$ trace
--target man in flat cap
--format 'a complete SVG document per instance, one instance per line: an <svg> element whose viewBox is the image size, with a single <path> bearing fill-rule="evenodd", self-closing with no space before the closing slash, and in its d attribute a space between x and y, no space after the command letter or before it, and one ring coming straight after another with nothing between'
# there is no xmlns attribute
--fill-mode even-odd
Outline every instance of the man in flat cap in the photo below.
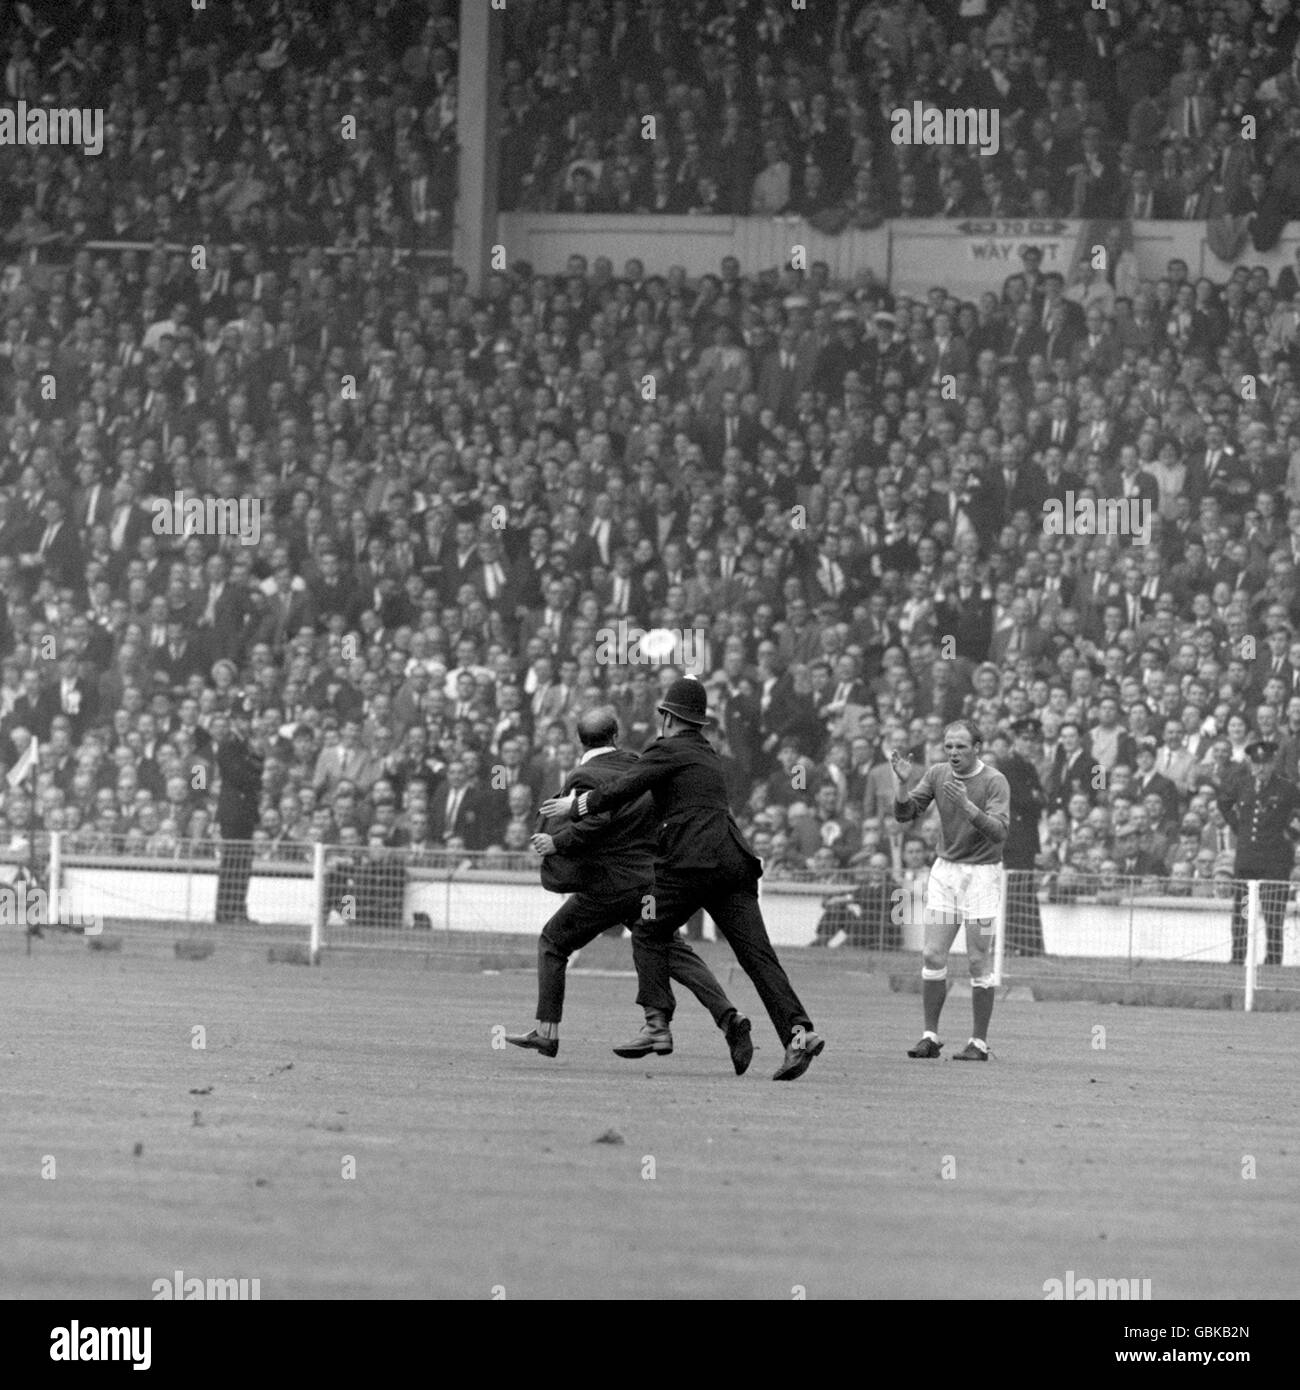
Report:
<svg viewBox="0 0 1300 1390"><path fill-rule="evenodd" d="M1217 799L1219 808L1236 837L1235 877L1232 925L1232 963L1245 963L1247 934L1246 914L1247 880L1260 880L1260 900L1267 931L1266 965L1281 965L1283 949L1283 925L1294 858L1294 843L1300 836L1300 790L1277 771L1278 746L1273 740L1257 739L1245 748L1251 775L1231 783Z"/></svg>
<svg viewBox="0 0 1300 1390"><path fill-rule="evenodd" d="M1034 761L1042 738L1041 726L1037 718L1025 717L1012 724L1013 746L1011 752L999 766L1008 782L1011 798L1010 818L1007 836L1003 846L1003 862L1007 871L1006 936L1008 949L1022 955L1044 955L1041 917L1037 895L1037 857L1040 852L1040 823L1045 805L1045 797Z"/></svg>

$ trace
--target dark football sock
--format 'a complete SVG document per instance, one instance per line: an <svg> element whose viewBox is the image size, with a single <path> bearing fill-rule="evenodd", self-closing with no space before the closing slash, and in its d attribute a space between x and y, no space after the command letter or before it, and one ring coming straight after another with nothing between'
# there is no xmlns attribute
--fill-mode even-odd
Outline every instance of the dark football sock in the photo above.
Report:
<svg viewBox="0 0 1300 1390"><path fill-rule="evenodd" d="M981 1041L987 1041L987 1034L993 1010L995 990L991 987L972 987L973 1018L974 1020L973 1037Z"/></svg>
<svg viewBox="0 0 1300 1390"><path fill-rule="evenodd" d="M925 1022L925 1031L937 1033L940 1015L946 998L947 986L947 978L937 980L923 979L922 986L923 1009Z"/></svg>

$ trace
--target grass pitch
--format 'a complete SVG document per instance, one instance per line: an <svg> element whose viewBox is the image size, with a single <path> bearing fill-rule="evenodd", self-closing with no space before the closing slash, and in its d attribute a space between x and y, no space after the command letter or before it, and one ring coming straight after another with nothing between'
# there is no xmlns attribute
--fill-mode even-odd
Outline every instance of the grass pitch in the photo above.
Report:
<svg viewBox="0 0 1300 1390"><path fill-rule="evenodd" d="M919 1003L846 962L788 950L783 958L829 1046L800 1082L771 1083L781 1050L751 988L724 947L705 948L735 1000L753 1017L759 1050L748 1076L733 1077L721 1036L689 997L679 1001L673 1057L627 1063L608 1050L638 1025L631 976L574 974L558 1060L493 1046L493 1027L526 1028L533 1015L533 977L328 961L319 969L279 966L222 949L203 962L40 942L29 960L11 940L0 953L0 1296L149 1299L155 1279L259 1278L262 1298L1042 1298L1050 1278L1150 1278L1153 1298L1290 1297L1300 1280L1293 1216L1300 1196L1300 1101L1296 1016L1005 1002L995 1012L990 1064L909 1061L903 1052L920 1034ZM969 1000L950 998L941 1032L951 1053L969 1036ZM598 962L630 964L630 953L601 942ZM593 1142L612 1129L624 1142Z"/></svg>

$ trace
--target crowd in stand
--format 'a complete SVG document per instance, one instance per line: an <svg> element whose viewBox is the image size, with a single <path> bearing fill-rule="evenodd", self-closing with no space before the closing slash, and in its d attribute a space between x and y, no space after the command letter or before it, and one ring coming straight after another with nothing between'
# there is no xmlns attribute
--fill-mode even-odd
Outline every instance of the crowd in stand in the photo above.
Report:
<svg viewBox="0 0 1300 1390"><path fill-rule="evenodd" d="M785 0L625 0L540 0L515 6L506 34L501 205L535 210L802 216L828 232L877 226L890 217L1234 219L1262 250L1300 210L1300 16L1294 0L1213 4L1142 3L1090 7L1063 0L979 4L839 1L830 17L821 6L798 12ZM918 101L940 108L998 110L1000 147L991 159L972 148L893 144L891 114Z"/></svg>
<svg viewBox="0 0 1300 1390"><path fill-rule="evenodd" d="M848 290L831 287L825 269L744 276L733 258L699 283L578 257L554 280L517 265L473 299L455 272L444 294L377 250L323 264L310 252L273 271L246 255L218 282L157 254L117 263L83 253L39 288L30 275L5 292L0 367L6 439L0 461L0 734L6 764L41 739L38 821L87 851L119 844L152 855L211 851L213 750L236 692L248 691L267 758L259 844L321 841L411 847L418 855L492 849L522 865L536 805L576 763L575 718L594 703L613 701L633 748L652 736L656 695L682 669L708 682L742 820L773 875L815 877L902 861L885 758L894 746L934 761L947 719L975 718L996 760L1016 719L1041 720L1038 762L1048 801L1043 872L1214 880L1231 840L1215 805L1255 735L1279 740L1288 777L1300 758L1300 419L1295 388L1297 310L1260 272L1191 285L1181 264L1097 321L1033 257L980 305L892 296L868 274ZM1149 536L1053 534L1042 504L1070 494L1150 503ZM174 493L257 500L258 535L169 534ZM658 664L619 653L629 625L667 633ZM25 783L5 793L8 830L21 836L28 812Z"/></svg>
<svg viewBox="0 0 1300 1390"><path fill-rule="evenodd" d="M5 39L0 103L103 112L102 152L90 156L75 147L0 145L0 245L11 257L64 263L86 241L248 246L269 254L290 245L449 247L456 168L457 2L433 0L420 4L210 4L204 7L134 0L33 0L0 13L0 38Z"/></svg>
<svg viewBox="0 0 1300 1390"><path fill-rule="evenodd" d="M34 734L41 748L34 809L26 780L1 783L0 834L63 830L75 852L213 853L214 746L245 693L266 758L258 842L265 854L297 855L308 842L405 849L416 863L486 850L502 865L526 866L536 807L577 762L576 717L595 703L614 703L632 748L652 737L657 694L684 670L708 682L741 822L774 878L896 873L922 866L935 841L929 822L903 841L892 817L888 751L907 748L919 766L938 758L945 721L970 716L1000 760L1013 722L1035 717L1047 807L1039 868L1055 891L1085 879L1172 879L1192 893L1220 892L1233 841L1217 807L1254 736L1277 740L1286 777L1300 761L1300 303L1295 272L1235 271L1226 284L1190 280L1183 263L1123 294L1103 275L1069 288L1030 250L1002 288L965 304L939 286L916 300L892 294L870 274L833 286L827 269L746 271L731 256L701 280L575 256L557 277L517 263L472 296L460 271L439 277L381 244L287 252L278 235L262 248L215 249L206 270L162 250L114 255L67 247L66 263L17 266L0 291L0 762L14 768ZM384 30L340 11L293 16L282 39L319 29L339 42L320 65L343 76L387 63L437 89L455 38L447 15ZM294 63L244 63L234 120L274 141L276 102L335 100ZM1043 504L1069 496L1151 504L1148 537L1053 533ZM120 64L121 108L174 98L152 81L189 42L142 6L137 57ZM176 534L167 518L174 494L257 503L253 532ZM659 663L626 659L627 625L668 633ZM696 55L691 5L650 28ZM89 69L104 2L68 11L91 30L69 50ZM872 9L877 33L926 34L905 9ZM246 10L218 6L224 25L230 52L248 49ZM57 7L34 7L33 48L51 55ZM145 106L131 159L146 167L159 127ZM45 155L4 156L28 186ZM354 223L369 195L352 183L343 200ZM711 26L723 54L739 26ZM26 81L17 46L4 82ZM642 20L614 0L613 25ZM1172 5L1151 22L1190 24ZM251 97L279 73L275 98Z"/></svg>

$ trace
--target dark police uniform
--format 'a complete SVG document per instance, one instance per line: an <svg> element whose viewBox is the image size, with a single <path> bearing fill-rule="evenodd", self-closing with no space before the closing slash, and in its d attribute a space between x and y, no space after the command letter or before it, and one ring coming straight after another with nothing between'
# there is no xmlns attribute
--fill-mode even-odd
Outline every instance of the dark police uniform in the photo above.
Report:
<svg viewBox="0 0 1300 1390"><path fill-rule="evenodd" d="M709 913L753 982L784 1046L789 1047L796 1027L812 1032L812 1025L771 945L759 907L757 888L763 869L731 817L721 759L702 732L697 727L655 741L644 751L637 766L586 795L587 816L626 805L649 791L660 828L654 875L654 918L637 920L633 928L633 949L639 984L637 1003L671 1017L674 1000L669 985L669 946L678 928L701 907Z"/></svg>
<svg viewBox="0 0 1300 1390"><path fill-rule="evenodd" d="M1294 842L1298 832L1291 823L1300 815L1300 789L1275 772L1260 784L1250 775L1234 781L1217 802L1221 811L1237 838L1232 933L1232 963L1244 963L1246 955L1246 880L1261 880L1260 899L1267 930L1266 964L1281 964L1283 947L1283 926L1294 860Z"/></svg>
<svg viewBox="0 0 1300 1390"><path fill-rule="evenodd" d="M1003 846L1003 862L1007 871L1006 936L1008 947L1024 954L1040 955L1044 952L1041 917L1037 895L1036 858L1040 851L1039 826L1045 799L1038 773L1033 764L1013 751L998 767L1007 780L1010 791L1010 816L1007 836Z"/></svg>
<svg viewBox="0 0 1300 1390"><path fill-rule="evenodd" d="M218 747L216 757L221 783L217 809L217 820L222 839L218 872L215 916L217 922L248 922L247 896L253 856L251 838L258 821L263 761L246 740L232 732Z"/></svg>
<svg viewBox="0 0 1300 1390"><path fill-rule="evenodd" d="M573 892L542 929L538 950L539 997L536 1018L542 1022L561 1022L568 957L612 926L636 926L647 898L654 893L654 863L659 817L651 797L643 796L617 811L591 815L580 821L563 820L551 833L557 852L542 859L542 884L552 891ZM691 991L723 1029L736 1010L706 963L676 935L667 944L669 976ZM582 763L566 780L562 794L606 787L640 762L636 753L614 748Z"/></svg>

